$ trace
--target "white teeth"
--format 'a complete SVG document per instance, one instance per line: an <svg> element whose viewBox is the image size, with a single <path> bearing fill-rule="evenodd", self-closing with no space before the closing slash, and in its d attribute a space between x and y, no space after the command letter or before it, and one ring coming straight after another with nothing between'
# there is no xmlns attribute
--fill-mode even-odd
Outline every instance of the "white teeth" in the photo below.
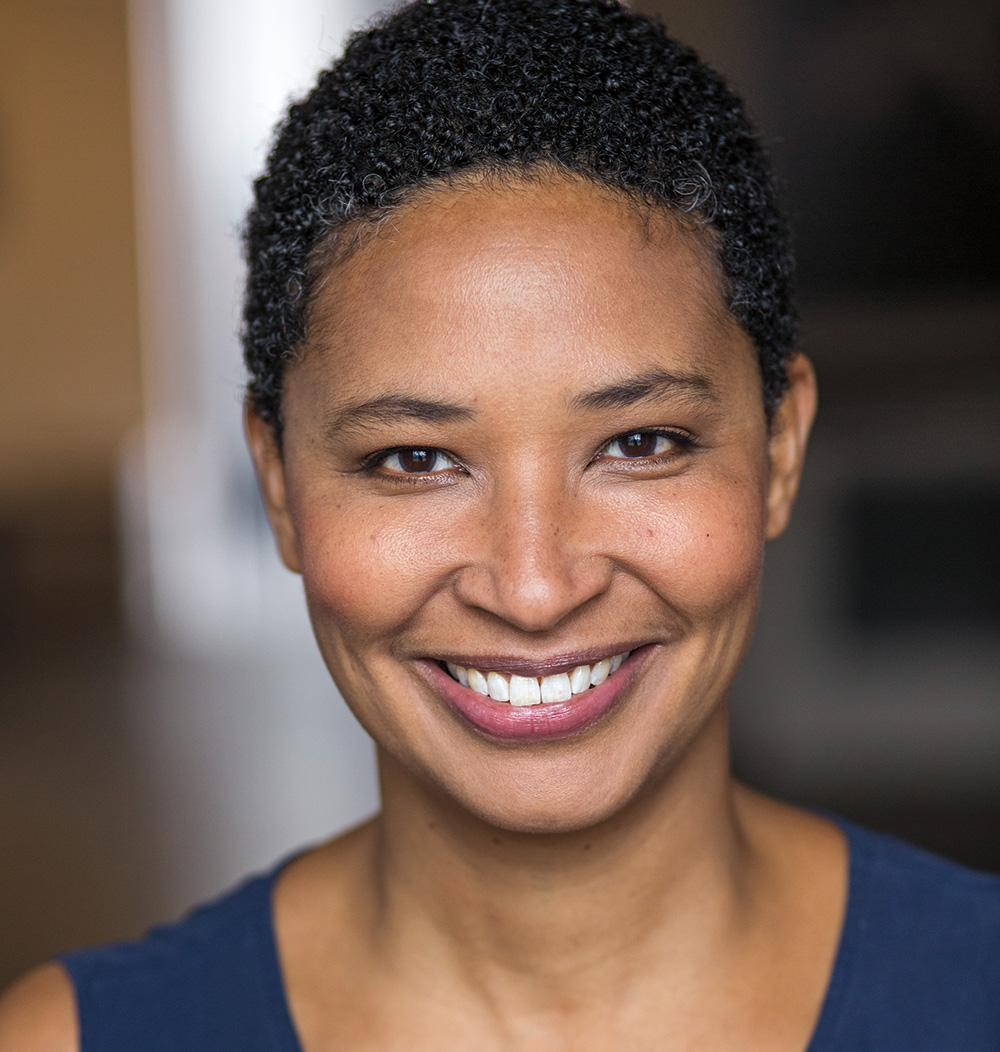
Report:
<svg viewBox="0 0 1000 1052"><path fill-rule="evenodd" d="M492 671L485 673L448 662L447 668L452 677L464 686L500 702L507 702L516 706L525 706L543 703L549 704L568 701L574 696L606 681L611 674L615 673L629 656L629 651L600 661L593 665L581 665L568 672L537 678Z"/></svg>
<svg viewBox="0 0 1000 1052"><path fill-rule="evenodd" d="M489 672L487 679L489 695L494 701L507 702L510 700L510 692L508 680L502 675L496 672Z"/></svg>
<svg viewBox="0 0 1000 1052"><path fill-rule="evenodd" d="M482 673L475 669L470 668L468 671L468 683L469 687L478 693L485 696L489 694L488 682L486 677Z"/></svg>
<svg viewBox="0 0 1000 1052"><path fill-rule="evenodd" d="M610 673L610 662L607 658L592 666L590 680L592 686L597 686L604 682L608 677Z"/></svg>
<svg viewBox="0 0 1000 1052"><path fill-rule="evenodd" d="M550 703L568 701L572 696L572 690L569 677L565 672L554 675L543 677L540 682L540 693L542 703Z"/></svg>
<svg viewBox="0 0 1000 1052"><path fill-rule="evenodd" d="M526 706L539 704L541 700L539 684L537 679L512 674L510 678L510 704L516 706Z"/></svg>
<svg viewBox="0 0 1000 1052"><path fill-rule="evenodd" d="M572 694L577 694L582 693L591 687L591 669L589 665L582 665L574 669L569 677Z"/></svg>

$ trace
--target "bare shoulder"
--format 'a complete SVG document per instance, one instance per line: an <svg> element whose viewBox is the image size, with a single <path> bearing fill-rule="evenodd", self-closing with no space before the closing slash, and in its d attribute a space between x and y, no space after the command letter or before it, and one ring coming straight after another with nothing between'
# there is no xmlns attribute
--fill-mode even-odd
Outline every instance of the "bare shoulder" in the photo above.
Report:
<svg viewBox="0 0 1000 1052"><path fill-rule="evenodd" d="M67 973L58 964L46 964L25 976L0 997L0 1052L79 1052L79 1035L74 991Z"/></svg>

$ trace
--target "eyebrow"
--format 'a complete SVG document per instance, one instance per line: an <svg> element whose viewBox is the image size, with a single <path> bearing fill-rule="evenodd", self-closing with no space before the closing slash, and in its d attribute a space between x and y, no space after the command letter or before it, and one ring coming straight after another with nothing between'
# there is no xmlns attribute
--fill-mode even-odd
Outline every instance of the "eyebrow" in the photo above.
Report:
<svg viewBox="0 0 1000 1052"><path fill-rule="evenodd" d="M396 393L391 393L364 401L337 406L331 414L326 430L331 434L345 428L365 429L407 420L428 423L441 423L469 420L475 416L474 409L459 404ZM664 370L654 370L576 396L570 401L573 409L594 411L627 408L639 402L672 393L686 399L716 405L721 401L714 385L707 377L695 374L683 375Z"/></svg>
<svg viewBox="0 0 1000 1052"><path fill-rule="evenodd" d="M575 396L572 400L573 407L582 410L602 410L627 408L639 402L671 394L678 395L687 400L715 405L719 404L720 398L716 387L708 377L696 374L679 374L664 370L654 370Z"/></svg>
<svg viewBox="0 0 1000 1052"><path fill-rule="evenodd" d="M436 423L470 419L474 414L471 408L457 404L399 394L386 394L373 399L336 407L331 415L327 428L330 433L345 428L364 428L394 423L403 420L412 420L427 423Z"/></svg>

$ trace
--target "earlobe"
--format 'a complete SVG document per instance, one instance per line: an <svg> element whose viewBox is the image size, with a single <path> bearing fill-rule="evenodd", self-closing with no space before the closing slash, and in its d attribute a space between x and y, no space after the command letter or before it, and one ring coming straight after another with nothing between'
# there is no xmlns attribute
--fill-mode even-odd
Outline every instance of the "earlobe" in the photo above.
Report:
<svg viewBox="0 0 1000 1052"><path fill-rule="evenodd" d="M294 526L288 507L284 464L272 426L261 418L247 403L244 408L244 426L248 445L254 464L261 494L275 537L280 557L287 568L294 572L301 572L299 557Z"/></svg>
<svg viewBox="0 0 1000 1052"><path fill-rule="evenodd" d="M768 541L780 535L787 526L798 489L809 435L815 414L817 401L817 390L814 370L808 358L800 354L792 354L787 363L788 387L772 421L772 434L769 445L770 474L767 499L766 536Z"/></svg>

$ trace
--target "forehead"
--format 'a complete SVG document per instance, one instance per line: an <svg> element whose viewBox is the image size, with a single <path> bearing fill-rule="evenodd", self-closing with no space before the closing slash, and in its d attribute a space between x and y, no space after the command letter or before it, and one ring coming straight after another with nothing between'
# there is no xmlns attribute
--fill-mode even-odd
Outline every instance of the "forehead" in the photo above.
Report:
<svg viewBox="0 0 1000 1052"><path fill-rule="evenodd" d="M647 353L652 367L665 344L681 347L708 372L725 365L720 349L735 341L746 352L749 342L723 304L715 258L706 236L684 226L665 210L642 208L582 179L558 177L497 186L482 182L428 192L396 212L365 236L360 248L326 274L313 300L308 354L334 355L345 381L365 365L397 368L432 364L435 357L452 370L482 373L483 369L517 370L538 356L540 343L551 368L579 369L584 358L589 369L613 373L616 359Z"/></svg>

